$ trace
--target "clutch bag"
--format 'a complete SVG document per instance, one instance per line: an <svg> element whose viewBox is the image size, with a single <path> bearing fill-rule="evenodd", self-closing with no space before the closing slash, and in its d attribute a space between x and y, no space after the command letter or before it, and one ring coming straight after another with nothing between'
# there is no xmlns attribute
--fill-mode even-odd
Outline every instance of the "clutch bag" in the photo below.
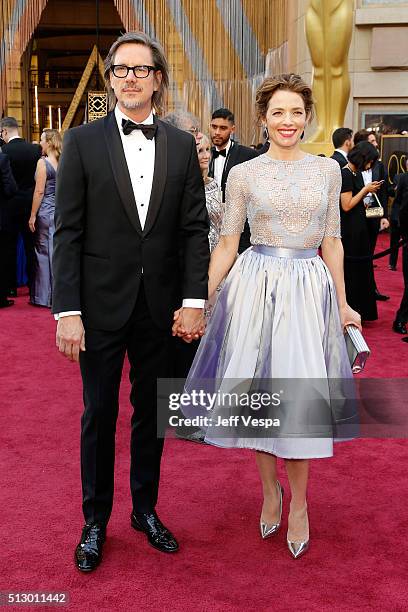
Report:
<svg viewBox="0 0 408 612"><path fill-rule="evenodd" d="M384 209L375 193L372 194L377 202L377 204L375 205L370 206L366 208L365 213L367 218L382 218L384 215Z"/></svg>
<svg viewBox="0 0 408 612"><path fill-rule="evenodd" d="M345 337L346 345L351 367L353 373L358 373L362 371L371 352L363 336L357 327L353 325L347 325Z"/></svg>

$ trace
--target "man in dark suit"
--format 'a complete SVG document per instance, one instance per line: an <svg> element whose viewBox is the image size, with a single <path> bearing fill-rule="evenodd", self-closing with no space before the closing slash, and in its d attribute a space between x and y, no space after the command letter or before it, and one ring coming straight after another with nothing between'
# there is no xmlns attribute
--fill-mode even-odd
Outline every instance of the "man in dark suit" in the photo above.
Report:
<svg viewBox="0 0 408 612"><path fill-rule="evenodd" d="M335 150L332 155L331 158L336 160L342 169L347 163L347 157L349 152L353 146L353 131L349 128L342 127L335 130L332 135L332 140Z"/></svg>
<svg viewBox="0 0 408 612"><path fill-rule="evenodd" d="M15 301L7 299L8 288L7 285L6 262L7 252L6 247L9 241L9 223L7 205L9 200L17 191L17 185L13 176L8 156L0 152L0 308L8 307L13 305Z"/></svg>
<svg viewBox="0 0 408 612"><path fill-rule="evenodd" d="M209 176L214 177L221 189L223 201L225 201L225 191L228 175L232 167L254 158L258 156L258 151L236 143L230 138L235 130L235 122L233 113L228 109L222 108L213 112L210 124L210 136L212 143L212 155L209 167ZM241 253L250 246L250 232L247 220L241 237L238 252Z"/></svg>
<svg viewBox="0 0 408 612"><path fill-rule="evenodd" d="M152 111L158 109L168 82L168 66L160 45L142 32L128 32L113 44L105 61L105 80L114 110L104 119L67 131L57 181L53 268L54 272L53 312L58 316L57 343L60 351L70 359L80 361L84 392L81 443L81 467L85 524L80 542L76 549L76 565L82 571L92 571L99 563L113 501L114 452L119 388L126 351L130 364L132 416L130 481L133 506L131 526L146 534L151 545L163 552L174 552L179 548L176 539L162 524L155 511L158 493L163 440L157 437L157 379L169 377L173 314L182 305L175 332L186 334L186 340L203 334L203 308L207 293L209 255L208 236L209 227L203 183L193 136L158 120Z"/></svg>
<svg viewBox="0 0 408 612"><path fill-rule="evenodd" d="M27 142L19 136L18 123L14 117L6 117L0 120L1 135L6 144L2 145L2 152L9 156L12 171L18 187L17 193L7 204L7 212L9 227L9 238L5 247L6 255L6 266L7 282L9 294L14 295L16 290L17 244L18 233L21 233L23 239L26 257L28 284L31 285L32 270L34 254L32 234L28 227L35 184L35 174L37 162L41 155L41 147Z"/></svg>
<svg viewBox="0 0 408 612"><path fill-rule="evenodd" d="M402 260L404 283L404 293L392 327L395 332L400 334L407 335L408 311L408 243L402 247ZM400 232L401 236L404 240L408 240L408 172L400 175L397 185L394 205L398 211ZM408 338L404 338L405 343Z"/></svg>

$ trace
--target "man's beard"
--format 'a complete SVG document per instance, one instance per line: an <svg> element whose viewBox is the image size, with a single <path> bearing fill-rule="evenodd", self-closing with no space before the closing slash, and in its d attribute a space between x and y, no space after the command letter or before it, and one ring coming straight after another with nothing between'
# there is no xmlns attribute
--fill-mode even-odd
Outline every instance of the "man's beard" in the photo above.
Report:
<svg viewBox="0 0 408 612"><path fill-rule="evenodd" d="M139 108L144 105L139 101L126 100L122 100L121 103L123 107L129 110L131 110Z"/></svg>

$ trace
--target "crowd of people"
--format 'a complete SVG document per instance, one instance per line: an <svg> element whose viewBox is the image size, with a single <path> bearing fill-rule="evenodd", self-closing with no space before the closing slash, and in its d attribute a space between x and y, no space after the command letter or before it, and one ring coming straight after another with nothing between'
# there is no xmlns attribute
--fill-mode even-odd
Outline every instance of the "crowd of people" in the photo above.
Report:
<svg viewBox="0 0 408 612"><path fill-rule="evenodd" d="M56 174L62 146L62 137L57 129L45 129L41 136L40 144L29 143L20 137L18 122L14 117L5 117L0 122L1 153L0 158L4 170L0 186L0 259L1 263L0 282L0 308L14 306L14 300L8 298L17 297L17 264L18 260L17 251L18 240L20 235L24 245L24 257L26 264L26 273L30 296L30 305L51 308L52 296L52 246L54 227L55 197Z"/></svg>
<svg viewBox="0 0 408 612"><path fill-rule="evenodd" d="M285 74L265 79L256 92L255 112L266 137L262 148L245 147L234 140L235 122L232 110L223 108L213 111L206 136L197 117L179 111L158 119L169 74L166 58L159 44L142 32L129 32L114 42L105 61L105 79L111 106L107 118L66 131L63 148L59 132L45 129L38 147L19 138L17 122L12 118L2 119L1 190L1 260L7 262L2 280L1 306L11 306L10 290L15 291L15 245L18 232L24 237L31 304L50 307L57 321L57 345L63 356L80 363L84 392L81 444L81 470L85 524L75 554L76 566L83 572L93 571L100 562L113 502L116 421L119 407L119 386L126 352L129 359L132 403L130 480L132 500L131 527L146 534L150 544L162 552L177 552L178 542L156 513L163 439L157 436L157 378L183 377L187 393L205 378L227 391L231 380L257 381L279 379L352 380L352 374L343 333L347 326L378 318L376 301L389 299L376 288L372 258L379 230L388 228L388 182L373 133L339 128L333 133L334 159L305 153L300 145L305 129L313 117L312 89L297 75ZM242 429L230 428L228 437L217 437L209 427L179 429L179 435L200 442L254 450L264 495L259 527L262 540L274 536L281 526L283 490L277 475L277 458L284 459L291 492L287 542L291 557L300 558L310 546L307 501L309 459L331 457L336 429L354 422L356 415L350 405L338 406L328 422L315 421L301 402L282 424L281 436L243 435ZM404 237L408 194L407 174L398 178L392 216ZM406 291L393 330L406 335ZM404 277L407 272L407 250L404 246ZM395 250L389 267L396 268ZM212 413L220 417L218 404Z"/></svg>

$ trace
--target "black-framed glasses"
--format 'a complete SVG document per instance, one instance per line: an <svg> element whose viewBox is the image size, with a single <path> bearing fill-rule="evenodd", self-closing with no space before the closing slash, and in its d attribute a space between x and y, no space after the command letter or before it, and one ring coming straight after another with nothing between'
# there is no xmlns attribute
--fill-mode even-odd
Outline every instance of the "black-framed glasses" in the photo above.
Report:
<svg viewBox="0 0 408 612"><path fill-rule="evenodd" d="M144 65L132 66L132 67L124 65L114 65L110 68L115 77L120 78L125 78L129 75L129 71L133 71L134 76L137 78L147 78L152 71L156 71L156 68L154 66Z"/></svg>

